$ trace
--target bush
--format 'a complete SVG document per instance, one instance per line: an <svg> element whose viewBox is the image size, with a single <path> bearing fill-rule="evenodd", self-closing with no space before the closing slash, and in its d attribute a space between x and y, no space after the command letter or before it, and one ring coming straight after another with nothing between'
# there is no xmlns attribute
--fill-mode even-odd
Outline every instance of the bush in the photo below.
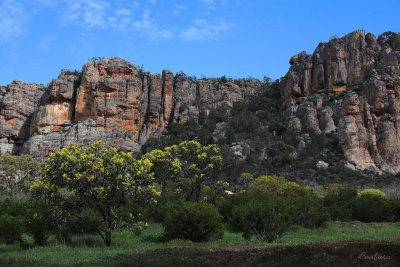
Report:
<svg viewBox="0 0 400 267"><path fill-rule="evenodd" d="M54 230L54 225L51 219L52 218L51 213L52 209L43 203L30 203L28 206L28 210L26 218L26 223L25 227L26 232L32 235L34 239L36 245L41 246L45 245L51 231Z"/></svg>
<svg viewBox="0 0 400 267"><path fill-rule="evenodd" d="M379 194L378 195L374 194L367 193L365 194L361 194L355 199L353 207L353 218L363 222L380 222L389 220L392 216L391 208L387 199L383 197Z"/></svg>
<svg viewBox="0 0 400 267"><path fill-rule="evenodd" d="M303 196L305 193L305 189L296 183L287 181L284 177L273 175L271 176L261 176L255 179L251 184L251 188L257 191L262 192L266 194L273 194L277 196L281 196L285 198L295 196Z"/></svg>
<svg viewBox="0 0 400 267"><path fill-rule="evenodd" d="M400 220L400 199L399 197L395 197L397 198L389 199L389 204L391 208L392 214L393 212L393 216L392 220L395 221L399 222Z"/></svg>
<svg viewBox="0 0 400 267"><path fill-rule="evenodd" d="M24 231L27 211L26 207L26 202L24 199L12 197L0 201L0 242L10 244L17 240L22 241L21 236Z"/></svg>
<svg viewBox="0 0 400 267"><path fill-rule="evenodd" d="M369 189L365 189L359 192L358 195L359 197L367 194L376 196L384 198L386 198L386 197L385 193L378 189L368 188Z"/></svg>
<svg viewBox="0 0 400 267"><path fill-rule="evenodd" d="M245 112L237 115L232 116L231 120L230 121L230 125L234 130L237 133L251 133L260 127L258 116L253 113L249 112ZM238 109L240 108L239 106Z"/></svg>
<svg viewBox="0 0 400 267"><path fill-rule="evenodd" d="M296 195L288 198L287 200L291 207L293 216L293 223L299 225L307 227L318 227L322 225L327 219L328 215L327 209L323 206L323 202L321 198L317 195L311 192L307 191L304 196Z"/></svg>
<svg viewBox="0 0 400 267"><path fill-rule="evenodd" d="M222 238L223 233L222 220L222 216L219 214L217 209L211 205L206 203L184 202L179 202L170 208L162 224L164 227L166 236L170 238L177 238L188 239L195 242L207 241L213 239L217 239Z"/></svg>
<svg viewBox="0 0 400 267"><path fill-rule="evenodd" d="M352 219L352 207L353 203L357 196L357 192L356 189L349 187L340 187L337 191L329 193L324 197L323 201L324 205L328 210L328 218L331 220L336 220L347 221Z"/></svg>
<svg viewBox="0 0 400 267"><path fill-rule="evenodd" d="M231 223L234 229L240 230L244 233L244 237L248 239L254 235L259 239L271 242L280 237L286 229L291 220L290 209L286 202L282 198L272 195L265 194L261 192L251 191L242 194L239 198L240 200L240 204L233 207Z"/></svg>
<svg viewBox="0 0 400 267"><path fill-rule="evenodd" d="M8 214L2 214L0 217L0 241L7 244L11 244L15 242L15 240L20 240L22 235L24 226L24 222L21 216L12 216Z"/></svg>

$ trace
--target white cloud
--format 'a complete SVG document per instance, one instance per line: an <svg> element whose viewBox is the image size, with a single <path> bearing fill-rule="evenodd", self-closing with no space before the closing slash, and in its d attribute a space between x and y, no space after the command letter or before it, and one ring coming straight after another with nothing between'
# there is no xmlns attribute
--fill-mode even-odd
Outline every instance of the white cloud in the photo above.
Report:
<svg viewBox="0 0 400 267"><path fill-rule="evenodd" d="M148 1L152 4L156 4L157 2L157 0L150 0Z"/></svg>
<svg viewBox="0 0 400 267"><path fill-rule="evenodd" d="M89 30L95 28L116 30L130 32L136 32L155 40L166 39L170 39L177 35L183 40L189 41L202 40L216 40L225 32L229 31L234 26L226 22L222 19L217 19L212 22L206 19L202 19L194 20L191 26L179 29L176 29L162 25L158 19L163 17L151 14L151 9L145 9L136 1L132 1L130 5L126 5L126 1L116 1L114 5L102 0L72 0L67 9L65 17L65 22L69 24L75 24L80 25ZM176 5L171 14L178 16L187 7L183 5ZM216 5L215 0L201 0L206 4L212 6ZM155 4L156 0L150 1Z"/></svg>
<svg viewBox="0 0 400 267"><path fill-rule="evenodd" d="M134 29L135 30L144 33L153 39L169 39L173 37L174 35L174 31L166 29L160 29L160 28L154 19L150 17L150 11L149 9L145 9L140 20L135 21L132 25Z"/></svg>
<svg viewBox="0 0 400 267"><path fill-rule="evenodd" d="M200 0L207 5L210 9L215 9L216 4L214 0Z"/></svg>
<svg viewBox="0 0 400 267"><path fill-rule="evenodd" d="M89 28L98 27L106 27L106 18L107 16L106 11L109 6L107 2L102 1L90 0L85 1L81 0L73 1L66 13L65 18L65 22L75 24L80 24Z"/></svg>
<svg viewBox="0 0 400 267"><path fill-rule="evenodd" d="M194 25L189 27L182 31L180 35L182 39L189 41L200 40L214 40L219 38L221 34L228 31L233 28L233 24L228 23L221 19L218 19L215 24L210 24L207 20L203 19L199 19L194 21Z"/></svg>
<svg viewBox="0 0 400 267"><path fill-rule="evenodd" d="M215 5L215 1L213 0L203 0L201 1L209 5Z"/></svg>
<svg viewBox="0 0 400 267"><path fill-rule="evenodd" d="M0 41L4 42L9 40L22 34L24 30L24 26L27 20L27 15L22 4L18 1L12 0L4 0L0 5Z"/></svg>
<svg viewBox="0 0 400 267"><path fill-rule="evenodd" d="M177 5L179 6L176 6L174 10L172 11L173 15L177 16L178 15L179 15L181 10L186 9L186 6L181 5Z"/></svg>

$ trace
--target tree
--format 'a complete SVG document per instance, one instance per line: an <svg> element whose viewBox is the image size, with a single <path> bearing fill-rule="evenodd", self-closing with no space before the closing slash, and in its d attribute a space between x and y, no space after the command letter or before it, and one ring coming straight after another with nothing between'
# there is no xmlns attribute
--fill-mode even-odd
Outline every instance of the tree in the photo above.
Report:
<svg viewBox="0 0 400 267"><path fill-rule="evenodd" d="M6 153L0 157L0 190L4 192L10 196L24 191L29 189L29 185L32 180L38 176L38 172L40 167L40 163L35 160L29 155L16 156Z"/></svg>
<svg viewBox="0 0 400 267"><path fill-rule="evenodd" d="M88 147L84 147L72 144L57 153L52 154L44 164L40 180L32 185L31 189L35 198L46 202L58 211L59 221L72 216L88 224L92 224L107 246L111 246L111 232L124 226L129 223L133 223L136 216L131 213L129 218L122 216L123 204L143 204L155 199L160 193L157 189L151 170L152 163L148 160L137 160L129 153L119 152L114 148L105 148L100 140ZM91 221L82 214L88 208L97 212L102 220L99 221Z"/></svg>
<svg viewBox="0 0 400 267"><path fill-rule="evenodd" d="M159 183L165 188L170 185L187 201L193 200L199 202L202 186L206 183L212 186L216 185L217 174L222 164L222 158L219 149L216 145L211 145L203 146L199 143L195 141L184 141L177 145L167 147L163 150L154 150L144 155L142 160L149 160L152 164L152 171L154 172L156 180Z"/></svg>

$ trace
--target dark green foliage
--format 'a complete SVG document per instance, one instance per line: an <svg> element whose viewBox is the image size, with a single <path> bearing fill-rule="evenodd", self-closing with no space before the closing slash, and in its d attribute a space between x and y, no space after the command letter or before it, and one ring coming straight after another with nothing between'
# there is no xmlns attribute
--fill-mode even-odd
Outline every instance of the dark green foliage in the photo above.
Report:
<svg viewBox="0 0 400 267"><path fill-rule="evenodd" d="M330 220L336 220L347 221L352 219L352 207L353 203L357 196L357 190L353 188L349 187L342 187L336 192L332 192L327 194L323 199L324 206L328 207L329 214L328 216Z"/></svg>
<svg viewBox="0 0 400 267"><path fill-rule="evenodd" d="M378 41L381 42L382 42L382 40L388 41L386 42L392 47L399 38L397 33L391 31L387 31L378 36Z"/></svg>
<svg viewBox="0 0 400 267"><path fill-rule="evenodd" d="M14 216L7 214L2 214L0 217L0 242L6 243L7 244L11 244L20 239L23 232L24 222L23 217L21 216Z"/></svg>
<svg viewBox="0 0 400 267"><path fill-rule="evenodd" d="M287 228L291 220L290 209L285 200L276 196L269 195L254 191L255 192L247 192L239 196L239 205L232 207L232 216L231 223L234 228L243 232L244 233L244 237L249 238L254 235L259 239L265 240L271 242L279 238Z"/></svg>
<svg viewBox="0 0 400 267"><path fill-rule="evenodd" d="M398 222L400 221L400 197L396 197L396 198L389 199L389 202L390 208L392 212L392 220Z"/></svg>
<svg viewBox="0 0 400 267"><path fill-rule="evenodd" d="M103 58L99 57L93 57L87 60L91 62L97 62L95 63L101 62L99 61Z"/></svg>
<svg viewBox="0 0 400 267"><path fill-rule="evenodd" d="M206 124L202 126L194 119L189 119L186 123L182 124L178 123L171 123L168 128L168 131L163 135L159 137L151 137L142 145L141 149L141 153L145 154L155 149L162 149L168 146L174 145L187 140L196 140L203 145L207 145L213 143L212 136L212 132L215 127L215 123L213 127L208 127L207 121L202 122Z"/></svg>
<svg viewBox="0 0 400 267"><path fill-rule="evenodd" d="M76 70L65 70L64 73L65 75L69 75L80 76L81 72L80 71L75 69Z"/></svg>
<svg viewBox="0 0 400 267"><path fill-rule="evenodd" d="M225 83L229 82L228 81L225 75L224 75L220 77L220 82Z"/></svg>
<svg viewBox="0 0 400 267"><path fill-rule="evenodd" d="M322 225L327 219L328 215L327 209L323 205L323 201L318 195L308 191L307 190L303 196L298 195L290 196L287 200L291 207L293 216L293 223L301 226L310 227L318 227Z"/></svg>
<svg viewBox="0 0 400 267"><path fill-rule="evenodd" d="M179 202L170 208L163 222L163 227L164 225L166 235L170 238L177 238L188 239L195 242L207 241L213 239L217 239L221 238L223 234L222 217L218 212L218 209L209 204L202 202L198 203L192 202Z"/></svg>
<svg viewBox="0 0 400 267"><path fill-rule="evenodd" d="M51 232L55 228L51 220L52 216L51 215L52 209L43 203L35 202L27 204L28 209L26 217L26 232L32 235L34 239L36 245L41 246L45 245L48 238Z"/></svg>
<svg viewBox="0 0 400 267"><path fill-rule="evenodd" d="M245 112L246 112L247 106L246 108L246 103L242 101L236 101L238 102L234 102L232 108L232 115L239 115Z"/></svg>
<svg viewBox="0 0 400 267"><path fill-rule="evenodd" d="M389 220L391 217L392 211L391 213L391 208L387 199L383 197L377 195L369 194L365 194L356 198L353 205L353 218L362 222L381 222Z"/></svg>
<svg viewBox="0 0 400 267"><path fill-rule="evenodd" d="M253 132L260 126L258 116L253 113L249 112L246 112L239 114L232 117L230 121L230 125L234 130L236 132L240 133L244 132L247 133L251 133Z"/></svg>
<svg viewBox="0 0 400 267"><path fill-rule="evenodd" d="M17 198L8 198L0 201L0 241L7 244L11 244L17 240L21 241L21 236L24 231L26 215L27 214L27 210L25 206L26 202L21 199Z"/></svg>

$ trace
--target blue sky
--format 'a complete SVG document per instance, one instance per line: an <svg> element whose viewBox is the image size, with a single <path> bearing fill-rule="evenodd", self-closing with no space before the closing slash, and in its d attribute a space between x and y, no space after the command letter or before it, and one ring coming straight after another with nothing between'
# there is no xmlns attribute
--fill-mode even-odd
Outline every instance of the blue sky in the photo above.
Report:
<svg viewBox="0 0 400 267"><path fill-rule="evenodd" d="M182 70L189 75L212 77L219 77L223 75L235 78L252 76L261 79L264 74L275 79L285 75L289 67L289 60L291 56L304 50L311 54L320 41L328 41L331 35L342 36L354 30L364 28L366 32L371 32L378 35L385 31L400 31L399 9L400 5L398 1L360 1L356 0L338 1L320 1L204 0L117 0L113 1L99 0L0 0L0 85L6 85L15 79L46 84L59 75L61 69L80 69L87 60L93 57L121 57L154 73L167 69L177 72Z"/></svg>

